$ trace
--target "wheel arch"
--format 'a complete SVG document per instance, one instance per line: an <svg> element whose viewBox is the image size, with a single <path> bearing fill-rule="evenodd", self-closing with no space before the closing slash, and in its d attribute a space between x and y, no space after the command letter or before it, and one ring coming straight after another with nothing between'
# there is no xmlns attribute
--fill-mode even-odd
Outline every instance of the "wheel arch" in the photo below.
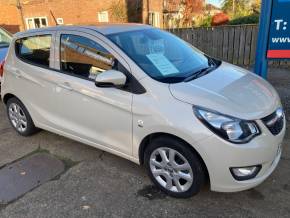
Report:
<svg viewBox="0 0 290 218"><path fill-rule="evenodd" d="M172 134L162 132L158 132L156 133L152 133L148 135L141 141L138 152L140 165L143 165L144 163L144 155L146 148L152 140L153 140L160 137L164 137L174 139L179 141L186 145L191 151L197 155L201 162L203 166L206 173L206 175L209 181L209 175L207 166L203 159L197 150L191 145L188 142L177 136Z"/></svg>
<svg viewBox="0 0 290 218"><path fill-rule="evenodd" d="M26 137L27 136L33 135L33 134L38 132L39 130L35 125L30 113L24 103L15 95L11 93L6 93L5 95L4 93L3 99L2 99L5 104L7 108L8 117L10 121L11 122L9 114L8 104L11 98L12 99L16 99L13 101L17 101L13 103L19 104L18 105L25 114L27 123L25 129L22 131L16 130L19 134ZM14 128L16 128L15 125Z"/></svg>
<svg viewBox="0 0 290 218"><path fill-rule="evenodd" d="M8 100L14 97L18 99L20 99L18 97L13 94L9 93L6 93L3 97L2 99L5 104L7 104Z"/></svg>

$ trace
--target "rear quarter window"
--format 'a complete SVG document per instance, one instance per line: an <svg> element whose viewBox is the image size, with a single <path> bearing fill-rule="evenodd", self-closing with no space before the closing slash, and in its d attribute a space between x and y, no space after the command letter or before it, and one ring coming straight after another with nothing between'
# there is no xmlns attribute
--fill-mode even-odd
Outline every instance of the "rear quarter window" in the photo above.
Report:
<svg viewBox="0 0 290 218"><path fill-rule="evenodd" d="M17 57L26 62L41 66L48 67L49 67L50 62L51 40L51 35L37 35L39 36L24 37L26 38L17 39L15 43L15 50Z"/></svg>

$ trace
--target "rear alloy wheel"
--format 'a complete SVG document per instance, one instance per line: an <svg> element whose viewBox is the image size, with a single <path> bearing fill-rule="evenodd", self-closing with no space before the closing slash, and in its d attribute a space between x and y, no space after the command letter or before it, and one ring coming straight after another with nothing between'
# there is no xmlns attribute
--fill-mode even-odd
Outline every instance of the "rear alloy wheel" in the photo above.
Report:
<svg viewBox="0 0 290 218"><path fill-rule="evenodd" d="M7 112L9 120L14 129L21 135L24 136L28 136L33 134L37 132L38 130L35 126L32 120L30 115L25 107L21 101L14 97L8 100L7 105Z"/></svg>
<svg viewBox="0 0 290 218"><path fill-rule="evenodd" d="M13 126L18 132L22 133L26 131L27 129L27 119L25 115L25 114L22 109L19 105L15 103L11 103L8 110L9 112L9 118Z"/></svg>
<svg viewBox="0 0 290 218"><path fill-rule="evenodd" d="M181 142L181 141L169 138L157 138L151 142L145 152L145 165L151 179L162 191L166 192L170 196L183 198L190 197L198 193L204 183L205 177L204 169L198 156L188 148L188 146Z"/></svg>

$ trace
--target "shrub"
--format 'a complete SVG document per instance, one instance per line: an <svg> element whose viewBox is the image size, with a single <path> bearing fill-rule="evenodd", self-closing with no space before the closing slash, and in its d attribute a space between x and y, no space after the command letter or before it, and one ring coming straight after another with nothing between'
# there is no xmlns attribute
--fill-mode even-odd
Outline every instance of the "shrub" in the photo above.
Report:
<svg viewBox="0 0 290 218"><path fill-rule="evenodd" d="M212 17L211 25L213 26L217 26L227 24L229 21L229 16L227 14L223 13L219 13L217 14Z"/></svg>
<svg viewBox="0 0 290 218"><path fill-rule="evenodd" d="M259 14L253 14L248 16L242 17L240 17L232 20L227 24L231 25L235 25L248 24L255 24L259 23Z"/></svg>
<svg viewBox="0 0 290 218"><path fill-rule="evenodd" d="M207 16L205 17L198 22L197 22L195 26L202 27L210 27L211 25L212 17L211 16Z"/></svg>

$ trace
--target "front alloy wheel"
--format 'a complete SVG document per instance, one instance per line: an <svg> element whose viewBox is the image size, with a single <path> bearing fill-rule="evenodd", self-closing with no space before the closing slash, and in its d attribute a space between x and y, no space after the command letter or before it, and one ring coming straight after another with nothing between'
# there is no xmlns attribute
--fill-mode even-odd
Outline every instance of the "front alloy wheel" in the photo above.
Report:
<svg viewBox="0 0 290 218"><path fill-rule="evenodd" d="M188 190L192 185L193 179L193 175L192 170L190 165L184 156L177 151L173 149L166 147L161 147L153 151L150 158L150 168L153 175L157 182L163 187L169 191L176 192L184 192Z"/></svg>
<svg viewBox="0 0 290 218"><path fill-rule="evenodd" d="M205 180L205 175L206 170L203 165L202 161L198 155L195 151L188 146L191 146L180 140L169 137L160 137L151 141L147 147L145 151L144 158L144 163L150 177L156 186L169 195L175 197L183 198L190 197L198 193L203 185Z"/></svg>

